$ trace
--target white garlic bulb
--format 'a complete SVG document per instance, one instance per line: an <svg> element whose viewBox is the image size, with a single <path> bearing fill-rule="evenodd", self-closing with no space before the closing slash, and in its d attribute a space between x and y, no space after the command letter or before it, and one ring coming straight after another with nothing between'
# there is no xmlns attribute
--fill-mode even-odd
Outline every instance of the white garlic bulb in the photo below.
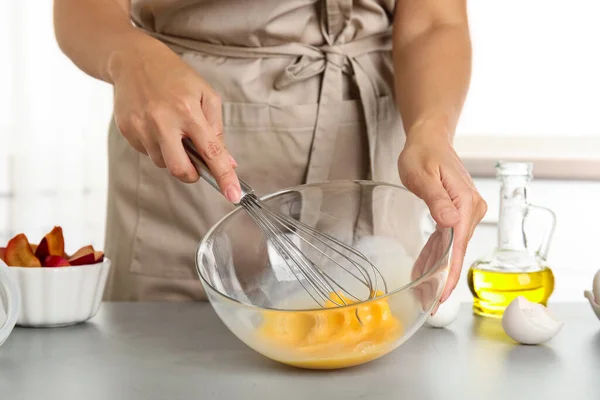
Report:
<svg viewBox="0 0 600 400"><path fill-rule="evenodd" d="M534 345L543 343L551 339L562 329L564 322L555 319L550 313L547 308L541 304L532 302L521 296L513 300L505 310L502 319L502 326L506 334L518 343Z"/></svg>

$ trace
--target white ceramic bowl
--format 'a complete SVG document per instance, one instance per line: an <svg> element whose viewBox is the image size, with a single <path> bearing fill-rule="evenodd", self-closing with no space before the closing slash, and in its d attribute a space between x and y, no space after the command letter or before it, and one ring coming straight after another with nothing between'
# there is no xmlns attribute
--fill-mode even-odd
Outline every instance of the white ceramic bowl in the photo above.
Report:
<svg viewBox="0 0 600 400"><path fill-rule="evenodd" d="M95 316L99 309L111 263L106 257L102 262L96 264L64 267L40 268L9 267L11 275L19 289L21 298L21 309L17 322L17 326L38 327L55 327L72 325L86 321Z"/></svg>
<svg viewBox="0 0 600 400"><path fill-rule="evenodd" d="M10 275L9 267L0 258L0 346L7 340L15 325L20 311L20 295L14 282Z"/></svg>

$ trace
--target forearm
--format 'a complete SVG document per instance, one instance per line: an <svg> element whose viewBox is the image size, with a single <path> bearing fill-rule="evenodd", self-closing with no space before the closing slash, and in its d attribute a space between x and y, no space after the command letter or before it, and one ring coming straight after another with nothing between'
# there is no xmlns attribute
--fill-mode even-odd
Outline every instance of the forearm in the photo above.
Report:
<svg viewBox="0 0 600 400"><path fill-rule="evenodd" d="M468 28L466 21L461 21L454 23L432 23L419 31L410 31L399 24L394 29L393 59L395 72L395 91L398 107L402 117L407 137L423 134L430 135L438 134L451 141L467 94L471 73L471 46Z"/></svg>
<svg viewBox="0 0 600 400"><path fill-rule="evenodd" d="M129 16L129 0L54 0L54 25L56 39L61 50L84 72L98 79L108 82L113 83L115 71L125 56L132 57L137 55L141 56L146 48L159 45L158 41L143 33L131 24Z"/></svg>

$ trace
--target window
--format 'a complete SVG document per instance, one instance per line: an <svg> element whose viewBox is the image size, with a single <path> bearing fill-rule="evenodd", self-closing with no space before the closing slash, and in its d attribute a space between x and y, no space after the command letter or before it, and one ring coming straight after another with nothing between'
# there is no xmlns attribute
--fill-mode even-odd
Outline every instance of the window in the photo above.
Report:
<svg viewBox="0 0 600 400"><path fill-rule="evenodd" d="M488 0L468 2L473 46L473 71L470 92L458 128L455 142L457 150L473 174L486 176L492 174L494 161L500 158L511 159L527 159L536 162L537 177L581 179L600 179L600 67L600 3L596 0Z"/></svg>

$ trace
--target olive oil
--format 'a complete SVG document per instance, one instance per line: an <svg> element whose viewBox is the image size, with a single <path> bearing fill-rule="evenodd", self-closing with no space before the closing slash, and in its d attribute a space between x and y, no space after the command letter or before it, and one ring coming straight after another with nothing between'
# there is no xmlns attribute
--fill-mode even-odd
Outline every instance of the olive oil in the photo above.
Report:
<svg viewBox="0 0 600 400"><path fill-rule="evenodd" d="M548 267L547 256L556 221L555 214L549 209L530 204L527 197L528 187L532 177L532 163L500 162L496 165L497 177L501 182L500 191L500 204L498 226L498 242L493 252L478 259L469 267L467 283L473 296L473 312L478 315L497 318L502 316L507 306L518 296L522 296L532 302L546 306L554 290L555 280L552 270ZM549 226L542 233L542 240L537 247L531 243L528 227L534 227L539 231L541 219L532 219L535 214L545 216Z"/></svg>
<svg viewBox="0 0 600 400"><path fill-rule="evenodd" d="M550 268L544 268L540 270L531 272L501 272L475 268L469 269L467 279L469 288L473 296L473 312L477 315L500 318L508 305L518 296L522 296L532 302L546 305L554 289L554 274Z"/></svg>

